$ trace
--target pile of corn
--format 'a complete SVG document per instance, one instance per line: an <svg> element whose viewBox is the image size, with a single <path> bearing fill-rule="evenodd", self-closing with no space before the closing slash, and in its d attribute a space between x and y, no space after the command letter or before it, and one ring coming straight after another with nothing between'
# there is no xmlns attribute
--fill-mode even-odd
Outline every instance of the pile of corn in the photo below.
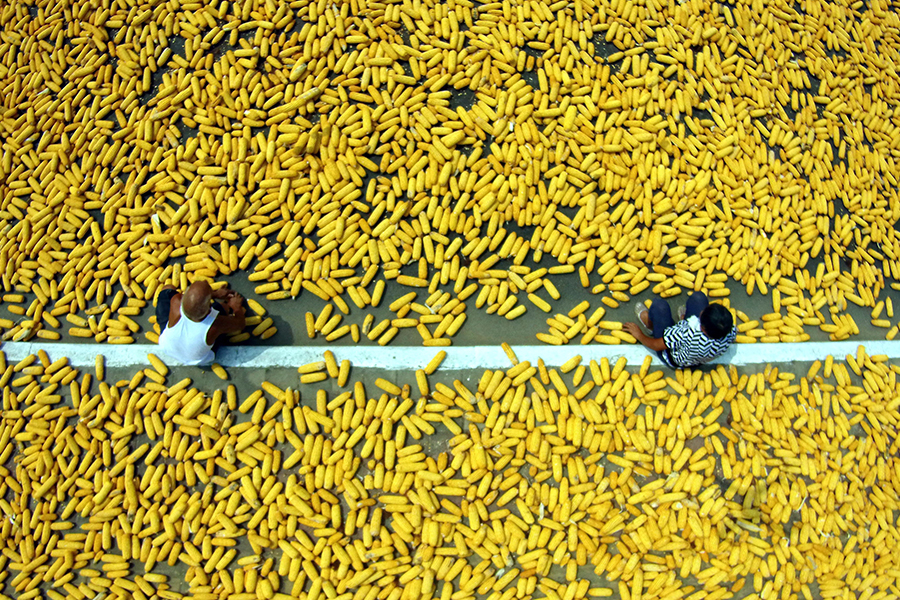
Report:
<svg viewBox="0 0 900 600"><path fill-rule="evenodd" d="M675 2L616 0L506 0L475 5L469 0L349 1L86 2L6 3L0 10L0 285L4 293L0 325L7 339L86 337L127 344L142 328L133 319L165 284L241 273L269 300L315 294L338 310L319 328L327 337L360 336L360 320L324 327L350 310L377 304L386 280L427 291L426 309L367 335L386 344L395 328L416 327L430 345L444 345L465 320L465 298L475 296L478 308L514 319L533 307L549 312L560 288L579 284L599 295L596 308L613 307L648 289L669 298L692 289L727 297L729 279L769 296L791 340L815 326L842 340L859 330L845 311L849 303L876 310L886 285L898 286L897 104L898 16L885 0L803 4L764 1L728 6L706 0ZM896 336L897 324L881 315L870 320ZM599 329L594 340L611 342L618 337Z"/></svg>
<svg viewBox="0 0 900 600"><path fill-rule="evenodd" d="M2 390L0 510L0 593L9 598L260 599L522 599L543 597L568 600L614 595L632 600L691 598L893 598L897 591L898 422L900 368L861 349L843 361L817 362L802 376L770 368L751 375L720 366L709 372L677 371L674 377L649 369L649 358L640 368L573 358L558 369L516 361L505 371L485 371L474 385L440 377L441 354L416 373L412 386L379 379L366 386L332 355L301 369L305 383L282 389L266 381L241 398L233 385L204 393L188 379L176 381L158 358L127 380L109 382L100 358L95 373L82 372L41 352L16 364L0 364Z"/></svg>

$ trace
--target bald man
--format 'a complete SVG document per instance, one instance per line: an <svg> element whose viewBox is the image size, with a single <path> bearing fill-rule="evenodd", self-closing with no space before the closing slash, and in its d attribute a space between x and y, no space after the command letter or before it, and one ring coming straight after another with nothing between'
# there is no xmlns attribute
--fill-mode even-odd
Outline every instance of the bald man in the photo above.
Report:
<svg viewBox="0 0 900 600"><path fill-rule="evenodd" d="M224 287L214 291L206 281L193 282L182 295L171 285L164 286L158 297L156 310L157 322L160 326L159 345L162 352L184 365L207 365L212 363L215 357L213 347L220 336L238 332L245 328L245 315L242 296Z"/></svg>

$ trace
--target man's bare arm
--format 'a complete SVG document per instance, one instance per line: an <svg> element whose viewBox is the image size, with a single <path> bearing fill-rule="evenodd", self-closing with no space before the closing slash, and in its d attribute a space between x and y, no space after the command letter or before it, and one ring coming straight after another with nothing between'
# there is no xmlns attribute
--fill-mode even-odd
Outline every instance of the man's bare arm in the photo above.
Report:
<svg viewBox="0 0 900 600"><path fill-rule="evenodd" d="M180 310L182 297L182 293L177 293L171 297L170 301L168 321L164 324L159 324L161 331L164 327L173 326L180 320L181 314Z"/></svg>
<svg viewBox="0 0 900 600"><path fill-rule="evenodd" d="M219 336L235 333L242 331L246 325L245 310L242 305L235 310L234 315L229 315L219 314L210 328L207 334L207 344L212 345Z"/></svg>

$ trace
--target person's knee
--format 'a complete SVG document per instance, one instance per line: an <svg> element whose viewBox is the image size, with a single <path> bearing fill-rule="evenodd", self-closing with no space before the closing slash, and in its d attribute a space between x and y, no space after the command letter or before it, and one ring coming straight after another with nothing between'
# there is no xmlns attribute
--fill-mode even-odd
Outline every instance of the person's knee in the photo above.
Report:
<svg viewBox="0 0 900 600"><path fill-rule="evenodd" d="M171 285L167 285L162 287L159 292L156 296L156 305L159 305L160 301L170 301L173 296L177 293L175 287Z"/></svg>
<svg viewBox="0 0 900 600"><path fill-rule="evenodd" d="M651 317L655 315L662 316L667 314L671 314L671 308L668 302L664 299L657 297L652 302L649 311Z"/></svg>
<svg viewBox="0 0 900 600"><path fill-rule="evenodd" d="M655 297L652 302L648 314L649 328L653 330L656 337L659 337L659 332L664 328L672 324L671 309L667 301L659 297Z"/></svg>
<svg viewBox="0 0 900 600"><path fill-rule="evenodd" d="M686 316L695 316L699 317L702 312L709 306L709 301L707 297L703 292L695 291L689 297L685 306L685 310Z"/></svg>
<svg viewBox="0 0 900 600"><path fill-rule="evenodd" d="M667 301L659 296L653 298L651 305L651 309L663 309L668 308L669 305Z"/></svg>

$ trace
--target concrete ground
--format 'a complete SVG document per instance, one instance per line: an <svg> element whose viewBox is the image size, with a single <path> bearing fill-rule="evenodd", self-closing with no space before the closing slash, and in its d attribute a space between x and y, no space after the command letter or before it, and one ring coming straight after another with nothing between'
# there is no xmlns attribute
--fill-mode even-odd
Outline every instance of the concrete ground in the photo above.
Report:
<svg viewBox="0 0 900 600"><path fill-rule="evenodd" d="M601 298L609 297L608 292L596 295L581 285L577 273L547 276L560 291L561 299L555 302L542 290L537 293L551 304L552 313L544 313L531 303L524 293L519 292L519 303L527 307L526 313L512 322L501 316L486 314L486 307L476 309L474 296L466 300L466 322L452 340L453 345L462 346L494 345L504 341L512 345L542 344L535 336L550 331L546 320L558 313L566 313L585 300L590 303L589 316L598 306L606 309L605 320L624 322L635 321L633 306L635 302L651 300L654 296L648 289L615 309L601 303ZM253 337L244 344L268 346L321 346L338 347L355 345L350 335L329 343L321 334L312 339L307 336L305 321L306 311L318 316L327 303L304 289L296 299L271 301L254 293L255 283L246 279L247 274L237 274L221 279L247 298L252 298L264 307L278 329L275 335L266 340ZM387 308L393 301L413 291L418 293L416 301L422 303L429 295L427 289L408 288L389 280L379 307L359 309L345 296L350 313L343 316L342 324L356 324L361 328L367 315L372 314L376 322L397 317ZM756 320L773 311L771 295L762 295L757 291L749 297L741 284L729 280L727 287L732 291L728 301L731 307ZM851 341L884 340L888 330L871 325L870 308L863 308L849 303L847 310L859 327L860 335L850 337ZM422 338L414 328L400 329L390 346L422 346ZM147 306L134 320L143 328L135 337L136 343L147 343L145 333L152 329L153 306ZM888 288L882 292L882 298L891 297L898 310L891 322L896 325L900 320L900 292ZM70 325L63 320L61 341L68 343L94 343L93 339L72 337L66 333ZM827 341L829 334L814 326L808 326L804 329L812 341ZM685 302L690 292L685 291L669 300L674 314ZM9 311L7 303L0 303L0 318L7 318L16 322L23 318ZM377 346L363 334L358 344L364 346ZM600 282L600 277L594 274L590 279L592 286ZM820 309L830 324L829 307ZM545 257L540 266L549 267L554 265ZM452 284L441 288L452 293ZM569 345L578 345L580 334ZM341 312L331 302L334 314Z"/></svg>

